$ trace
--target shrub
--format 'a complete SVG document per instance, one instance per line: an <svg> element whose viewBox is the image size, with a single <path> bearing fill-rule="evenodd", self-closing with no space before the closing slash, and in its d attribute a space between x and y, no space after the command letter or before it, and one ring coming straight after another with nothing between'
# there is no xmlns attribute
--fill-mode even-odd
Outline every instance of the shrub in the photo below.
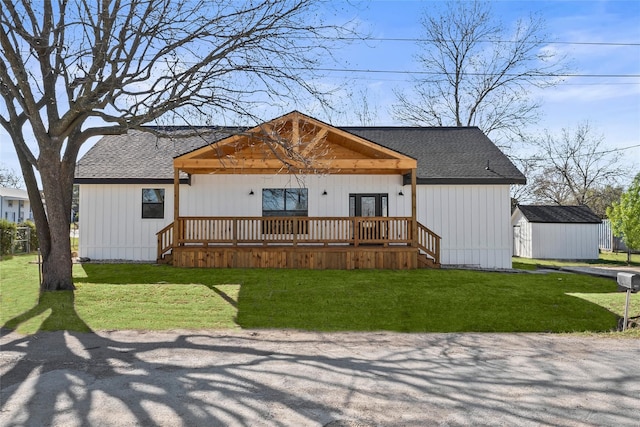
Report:
<svg viewBox="0 0 640 427"><path fill-rule="evenodd" d="M12 253L12 245L15 233L17 228L16 224L5 219L0 219L0 255L8 255Z"/></svg>

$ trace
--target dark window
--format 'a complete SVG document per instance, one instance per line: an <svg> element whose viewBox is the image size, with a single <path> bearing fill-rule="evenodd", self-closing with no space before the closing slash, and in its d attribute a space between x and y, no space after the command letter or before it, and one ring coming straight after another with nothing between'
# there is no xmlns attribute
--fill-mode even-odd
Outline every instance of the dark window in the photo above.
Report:
<svg viewBox="0 0 640 427"><path fill-rule="evenodd" d="M294 189L263 189L262 194L262 211L264 217L308 216L308 191L304 188L298 188ZM306 234L308 225L306 220L264 220L262 229L264 234Z"/></svg>
<svg viewBox="0 0 640 427"><path fill-rule="evenodd" d="M142 189L142 218L164 218L164 203L165 189Z"/></svg>
<svg viewBox="0 0 640 427"><path fill-rule="evenodd" d="M297 188L295 189L262 189L262 210L263 216L308 216L308 192L306 188Z"/></svg>

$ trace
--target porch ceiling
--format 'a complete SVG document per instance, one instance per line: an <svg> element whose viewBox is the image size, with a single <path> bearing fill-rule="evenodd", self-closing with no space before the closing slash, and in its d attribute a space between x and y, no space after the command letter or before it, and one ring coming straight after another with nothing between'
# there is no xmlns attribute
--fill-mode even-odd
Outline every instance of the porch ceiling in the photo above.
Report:
<svg viewBox="0 0 640 427"><path fill-rule="evenodd" d="M174 159L174 168L192 174L252 174L297 173L366 174L406 174L417 167L417 161L411 158L297 112L293 112L282 117L253 128L242 134L232 136Z"/></svg>

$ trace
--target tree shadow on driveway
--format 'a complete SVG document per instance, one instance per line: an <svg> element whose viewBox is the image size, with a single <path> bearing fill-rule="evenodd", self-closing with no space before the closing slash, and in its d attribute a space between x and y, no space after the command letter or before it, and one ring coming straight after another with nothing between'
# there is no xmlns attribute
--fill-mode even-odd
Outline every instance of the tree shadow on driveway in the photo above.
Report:
<svg viewBox="0 0 640 427"><path fill-rule="evenodd" d="M90 333L60 331L24 336L2 329L1 425L7 426L76 425L213 426L217 425L316 426L347 419L365 425L501 424L516 425L546 424L559 425L637 425L640 378L634 359L640 350L639 341L536 334L467 334L321 333L261 330L232 332L137 332L129 331Z"/></svg>

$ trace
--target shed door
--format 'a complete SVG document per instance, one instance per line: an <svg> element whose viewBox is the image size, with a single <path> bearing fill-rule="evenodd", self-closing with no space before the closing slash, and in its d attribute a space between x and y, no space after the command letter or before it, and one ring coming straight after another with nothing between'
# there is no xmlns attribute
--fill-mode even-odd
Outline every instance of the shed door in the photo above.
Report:
<svg viewBox="0 0 640 427"><path fill-rule="evenodd" d="M522 255L522 250L521 246L522 244L521 237L520 233L521 229L520 225L514 225L513 228L513 255L516 256L521 257Z"/></svg>

